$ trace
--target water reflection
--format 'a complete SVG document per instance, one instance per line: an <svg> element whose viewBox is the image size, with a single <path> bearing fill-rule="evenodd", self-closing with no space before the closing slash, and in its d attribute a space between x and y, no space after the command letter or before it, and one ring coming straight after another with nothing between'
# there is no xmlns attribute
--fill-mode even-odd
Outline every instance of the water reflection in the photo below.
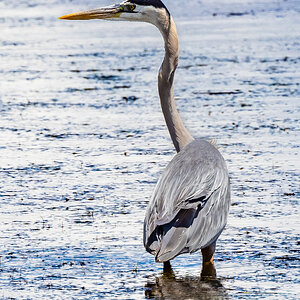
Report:
<svg viewBox="0 0 300 300"><path fill-rule="evenodd" d="M216 279L203 279L199 276L189 276L181 277L171 276L164 274L163 275L156 277L151 281L148 281L145 287L145 298L148 299L206 299L204 300L228 299L228 295L226 290L223 286L220 280Z"/></svg>

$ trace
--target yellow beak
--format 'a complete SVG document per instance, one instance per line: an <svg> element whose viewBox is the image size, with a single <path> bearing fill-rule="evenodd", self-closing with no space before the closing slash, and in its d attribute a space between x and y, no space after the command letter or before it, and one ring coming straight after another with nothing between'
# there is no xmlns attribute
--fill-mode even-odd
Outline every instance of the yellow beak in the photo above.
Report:
<svg viewBox="0 0 300 300"><path fill-rule="evenodd" d="M84 20L97 19L101 19L118 18L124 10L120 5L114 5L116 6L111 6L87 11L83 11L70 14L59 17L59 19L72 20Z"/></svg>

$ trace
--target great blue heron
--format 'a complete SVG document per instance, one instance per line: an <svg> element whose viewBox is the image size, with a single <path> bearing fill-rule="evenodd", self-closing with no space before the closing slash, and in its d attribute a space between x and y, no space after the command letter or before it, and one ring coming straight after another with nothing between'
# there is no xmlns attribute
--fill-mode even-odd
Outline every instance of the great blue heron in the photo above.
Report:
<svg viewBox="0 0 300 300"><path fill-rule="evenodd" d="M213 259L217 239L223 230L226 224L230 203L230 186L228 172L224 159L218 150L210 143L204 140L195 140L184 125L176 107L173 92L174 73L177 67L179 52L177 31L173 19L165 5L159 0L129 0L113 6L75 13L63 16L59 19L77 20L106 19L146 22L153 24L159 29L164 39L165 51L165 56L158 75L158 87L162 109L168 129L177 153L168 165L159 180L156 187L152 198L148 205L144 223L144 244L147 251L154 255L157 262L164 262L164 269L170 268L170 260L182 253L191 253L201 249L203 259L202 276L215 276L215 271Z"/></svg>

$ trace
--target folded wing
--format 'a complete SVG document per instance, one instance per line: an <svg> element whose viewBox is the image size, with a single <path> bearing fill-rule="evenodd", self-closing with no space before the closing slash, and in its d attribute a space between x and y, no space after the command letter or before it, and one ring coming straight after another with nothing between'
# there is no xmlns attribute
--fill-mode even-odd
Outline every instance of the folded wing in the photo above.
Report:
<svg viewBox="0 0 300 300"><path fill-rule="evenodd" d="M155 255L157 261L167 261L182 253L193 252L205 247L215 241L225 227L230 203L230 187L227 169L224 160L219 152L214 146L207 142L202 140L198 140L190 143L180 152L174 157L165 170L158 182L152 198L148 206L145 218L144 227L144 244L148 252Z"/></svg>

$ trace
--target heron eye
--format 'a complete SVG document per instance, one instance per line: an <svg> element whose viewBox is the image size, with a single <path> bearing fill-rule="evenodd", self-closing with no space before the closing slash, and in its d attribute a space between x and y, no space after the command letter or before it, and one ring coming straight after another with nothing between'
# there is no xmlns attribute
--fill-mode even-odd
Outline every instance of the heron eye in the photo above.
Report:
<svg viewBox="0 0 300 300"><path fill-rule="evenodd" d="M128 8L131 12L132 11L137 7L135 5L131 4L129 6L128 4Z"/></svg>

